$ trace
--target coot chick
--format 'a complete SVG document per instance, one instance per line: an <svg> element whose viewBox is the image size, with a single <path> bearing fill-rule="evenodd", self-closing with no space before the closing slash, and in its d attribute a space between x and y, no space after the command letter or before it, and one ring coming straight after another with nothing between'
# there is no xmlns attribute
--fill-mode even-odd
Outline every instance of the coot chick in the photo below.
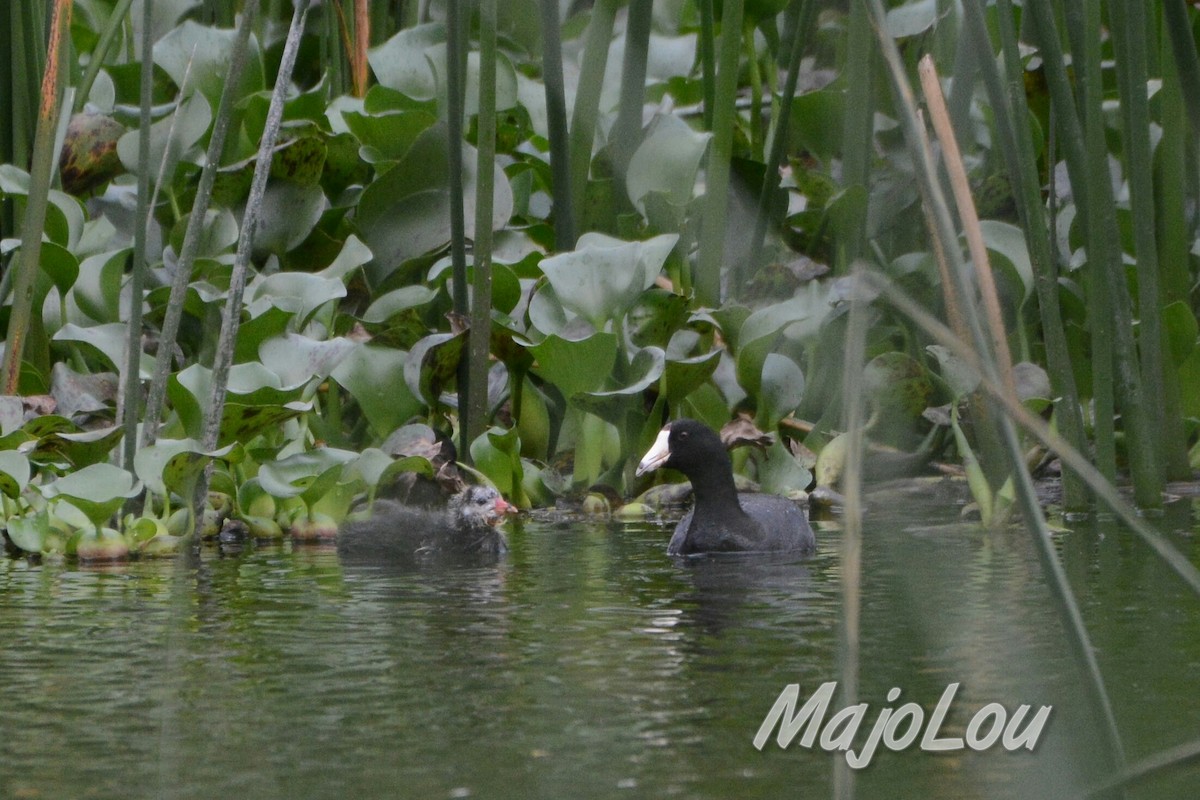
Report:
<svg viewBox="0 0 1200 800"><path fill-rule="evenodd" d="M693 507L678 524L668 546L671 556L715 552L757 552L812 551L815 547L814 533L804 513L794 502L779 496L736 492L730 455L716 432L696 420L678 419L663 427L654 444L641 460L636 472L639 476L663 467L678 470L690 480L695 498Z"/></svg>
<svg viewBox="0 0 1200 800"><path fill-rule="evenodd" d="M496 554L508 551L504 534L497 527L504 517L517 511L494 488L482 486L469 486L451 499L445 510L439 511L409 507L391 500L380 500L375 503L375 513L368 519L345 524L339 535L337 545L339 557L359 561L413 560L426 556L440 554Z"/></svg>

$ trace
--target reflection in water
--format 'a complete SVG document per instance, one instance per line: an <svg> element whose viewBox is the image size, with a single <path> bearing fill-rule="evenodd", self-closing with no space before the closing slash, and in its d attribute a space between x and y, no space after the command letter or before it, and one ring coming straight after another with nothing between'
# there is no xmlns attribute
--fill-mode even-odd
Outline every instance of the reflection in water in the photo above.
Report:
<svg viewBox="0 0 1200 800"><path fill-rule="evenodd" d="M407 568L344 567L330 549L270 547L183 563L138 563L102 571L0 560L0 677L6 689L0 712L0 797L324 798L329 797L768 797L828 795L832 756L800 747L753 749L751 739L784 685L797 682L805 696L837 675L838 539L835 529L820 530L814 558L781 560L742 555L673 560L664 553L670 526L582 523L560 526L530 522L510 532L511 553L494 563L420 565ZM988 702L1055 706L1036 752L879 753L857 780L860 797L1029 798L1074 796L1108 767L1094 762L1094 725L1025 533L940 524L915 515L870 520L864 543L861 695L875 720L891 687L930 710L949 682L963 684L942 734L959 736L973 713ZM1059 547L1091 631L1131 756L1138 757L1194 737L1200 664L1198 604L1139 546L1107 524L1060 536ZM1184 797L1196 773L1184 773L1133 797ZM1194 530L1188 510L1164 520L1165 531ZM1186 553L1198 555L1186 534L1172 534Z"/></svg>

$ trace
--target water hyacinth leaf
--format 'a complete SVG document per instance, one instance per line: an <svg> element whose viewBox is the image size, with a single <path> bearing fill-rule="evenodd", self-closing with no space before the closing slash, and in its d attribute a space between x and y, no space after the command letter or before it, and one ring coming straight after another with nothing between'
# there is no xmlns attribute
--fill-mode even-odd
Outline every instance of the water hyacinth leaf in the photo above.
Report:
<svg viewBox="0 0 1200 800"><path fill-rule="evenodd" d="M230 369L227 389L229 398L222 417L221 436L225 442L230 435L234 441L242 441L232 434L236 431L249 431L273 421L282 421L302 413L308 405L287 406L300 398L304 385L283 386L279 376L258 362L234 364ZM171 376L168 381L167 393L188 437L202 439L204 419L211 394L211 370L199 364L194 364ZM274 410L269 418L264 413L269 408Z"/></svg>
<svg viewBox="0 0 1200 800"><path fill-rule="evenodd" d="M364 148L363 154L369 162L377 164L398 161L407 153L421 133L435 124L437 120L436 116L426 111L408 111L379 114L370 114L354 112L343 113L342 117L350 131Z"/></svg>
<svg viewBox="0 0 1200 800"><path fill-rule="evenodd" d="M395 480L397 476L406 473L414 473L429 478L433 478L437 472L430 460L421 456L413 455L398 458L391 462L380 475L377 484L387 485Z"/></svg>
<svg viewBox="0 0 1200 800"><path fill-rule="evenodd" d="M104 184L122 172L123 167L116 150L117 141L125 132L125 127L110 116L101 113L83 112L72 116L68 125L59 160L59 170L64 190L71 194L82 195Z"/></svg>
<svg viewBox="0 0 1200 800"><path fill-rule="evenodd" d="M594 331L595 327L581 319L576 313L566 308L559 299L551 283L543 283L530 298L528 309L529 321L534 331L544 334L554 334L569 338L578 338ZM586 332L580 329L586 327Z"/></svg>
<svg viewBox="0 0 1200 800"><path fill-rule="evenodd" d="M664 350L656 347L648 347L638 351L630 365L630 371L633 377L628 384L611 390L587 392L570 396L571 400L581 408L601 418L620 429L625 427L627 414L632 410L631 401L636 401L637 407L641 409L641 396L645 390L657 383L663 374L666 362Z"/></svg>
<svg viewBox="0 0 1200 800"><path fill-rule="evenodd" d="M0 396L0 436L7 436L11 433L20 429L24 424L24 403L20 397L12 396ZM0 450L5 449L0 446Z"/></svg>
<svg viewBox="0 0 1200 800"><path fill-rule="evenodd" d="M523 483L524 473L523 466L520 456L520 439L516 429L505 430L498 427L493 427L470 443L470 452L475 468L494 484L497 489L519 506L526 507L528 502L524 495Z"/></svg>
<svg viewBox="0 0 1200 800"><path fill-rule="evenodd" d="M113 449L122 438L124 430L116 425L87 431L57 431L46 434L39 439L33 453L33 459L44 462L68 463L77 468L102 462L108 459Z"/></svg>
<svg viewBox="0 0 1200 800"><path fill-rule="evenodd" d="M395 315L408 310L426 305L436 297L436 291L424 285L417 284L399 288L380 295L367 309L362 318L364 322L374 324L381 324L386 322Z"/></svg>
<svg viewBox="0 0 1200 800"><path fill-rule="evenodd" d="M164 35L155 42L153 50L153 61L167 73L185 96L198 89L213 108L217 107L228 73L228 69L237 35L236 31L204 26L188 20ZM255 37L251 36L248 45L250 49L234 98L235 103L249 95L265 88L261 54ZM183 82L186 73L188 82Z"/></svg>
<svg viewBox="0 0 1200 800"><path fill-rule="evenodd" d="M19 517L9 518L5 523L7 536L15 546L26 552L36 554L48 551L47 543L50 538L51 532L48 512L44 509L35 513Z"/></svg>
<svg viewBox="0 0 1200 800"><path fill-rule="evenodd" d="M39 260L39 266L43 276L49 280L39 280L35 296L35 304L45 297L52 283L61 295L65 294L72 288L78 278L80 265L75 254L63 247L50 242L43 242Z"/></svg>
<svg viewBox="0 0 1200 800"><path fill-rule="evenodd" d="M413 346L404 365L404 378L411 392L432 407L438 402L443 387L455 378L466 337L461 333L440 333L425 336Z"/></svg>
<svg viewBox="0 0 1200 800"><path fill-rule="evenodd" d="M295 316L300 325L306 323L311 314L326 303L335 302L346 295L345 284L341 281L303 272L278 272L255 281L247 293L252 317L256 316L268 304Z"/></svg>
<svg viewBox="0 0 1200 800"><path fill-rule="evenodd" d="M952 353L945 347L941 345L930 345L925 349L935 356L939 364L939 372L956 400L964 398L974 393L977 389L982 379L978 371L971 365Z"/></svg>
<svg viewBox="0 0 1200 800"><path fill-rule="evenodd" d="M842 133L844 126L846 95L844 91L821 90L798 94L791 102L788 130L789 147L794 151L805 150L824 160L840 156L843 151Z"/></svg>
<svg viewBox="0 0 1200 800"><path fill-rule="evenodd" d="M784 444L777 438L766 451L757 458L757 476L760 487L764 492L789 496L805 490L811 483L813 479L812 473L797 461Z"/></svg>
<svg viewBox="0 0 1200 800"><path fill-rule="evenodd" d="M737 340L743 348L747 343L765 337L771 337L793 324L812 319L818 312L817 303L812 296L804 293L788 300L768 306L753 312L745 319L738 333Z"/></svg>
<svg viewBox="0 0 1200 800"><path fill-rule="evenodd" d="M656 345L666 348L676 333L684 329L688 316L688 299L682 295L653 286L642 294L628 313L627 322L631 342L638 346Z"/></svg>
<svg viewBox="0 0 1200 800"><path fill-rule="evenodd" d="M206 212L199 239L196 245L197 267L200 259L219 259L223 256L231 256L239 235L239 225L232 212L226 208L216 208ZM181 251L189 217L184 217L172 229L170 238L171 246L177 254Z"/></svg>
<svg viewBox="0 0 1200 800"><path fill-rule="evenodd" d="M57 433L74 433L80 430L78 426L70 420L57 414L42 414L32 418L23 425L23 432L34 439L39 439Z"/></svg>
<svg viewBox="0 0 1200 800"><path fill-rule="evenodd" d="M1030 362L1019 362L1013 366L1013 375L1018 399L1028 408L1035 413L1039 413L1050 405L1053 395L1048 374L1041 366Z"/></svg>
<svg viewBox="0 0 1200 800"><path fill-rule="evenodd" d="M254 252L256 258L264 258L270 254L282 256L305 241L319 222L327 204L324 194L319 185L294 183L290 181L272 181L268 186L262 200L260 222L254 238Z"/></svg>
<svg viewBox="0 0 1200 800"><path fill-rule="evenodd" d="M920 34L930 29L936 23L938 12L936 0L909 0L909 2L889 10L886 15L886 26L888 35L895 39L902 39Z"/></svg>
<svg viewBox="0 0 1200 800"><path fill-rule="evenodd" d="M1019 280L1024 293L1022 297L1028 297L1034 287L1033 270L1022 228L997 220L981 220L979 224L987 249L1002 257L1002 262L1011 266Z"/></svg>
<svg viewBox="0 0 1200 800"><path fill-rule="evenodd" d="M351 451L325 447L293 455L263 464L258 473L259 483L265 491L275 498L301 497L308 506L322 494L330 489L341 479L345 465L357 458L357 454Z"/></svg>
<svg viewBox="0 0 1200 800"><path fill-rule="evenodd" d="M296 317L295 313L265 300L264 302L250 309L256 315L240 325L235 351L235 360L240 363L252 362L257 359L258 352L263 342L284 334L293 324ZM261 307L265 304L266 308Z"/></svg>
<svg viewBox="0 0 1200 800"><path fill-rule="evenodd" d="M48 499L65 498L75 507L84 513L93 525L98 526L107 521L123 504L126 499L136 496L140 488L128 471L107 463L96 463L71 472L40 488L43 495Z"/></svg>
<svg viewBox="0 0 1200 800"><path fill-rule="evenodd" d="M323 174L327 150L325 140L319 135L303 135L289 141L275 149L270 167L270 176L272 181L283 181L309 187L317 187Z"/></svg>
<svg viewBox="0 0 1200 800"><path fill-rule="evenodd" d="M183 155L200 141L212 123L212 107L203 95L196 94L183 102L178 114L172 114L152 124L150 135L150 168L152 177L156 177L161 170L169 181ZM117 152L126 170L136 175L139 162L139 130L131 130L121 137L117 144ZM160 167L166 158L165 169Z"/></svg>
<svg viewBox="0 0 1200 800"><path fill-rule="evenodd" d="M264 366L279 376L284 385L296 385L315 378L324 379L357 347L357 343L342 337L324 341L316 340L297 334L290 333L267 340L259 347L259 356Z"/></svg>
<svg viewBox="0 0 1200 800"><path fill-rule="evenodd" d="M773 349L778 338L778 331L774 333L743 342L737 352L735 360L736 379L739 386L751 397L758 398L762 387L763 368L767 357Z"/></svg>
<svg viewBox="0 0 1200 800"><path fill-rule="evenodd" d="M126 267L132 251L129 247L119 250L96 254L88 257L78 264L77 273L70 286L71 295L81 311L97 322L117 322L120 318L120 295Z"/></svg>
<svg viewBox="0 0 1200 800"><path fill-rule="evenodd" d="M388 468L393 464L394 459L382 450L374 447L369 447L360 452L357 458L347 464L345 468L345 478L352 480L358 479L369 489L373 491L378 484Z"/></svg>
<svg viewBox="0 0 1200 800"><path fill-rule="evenodd" d="M663 378L663 392L671 406L678 404L709 380L719 363L721 354L719 350L688 358L676 359L667 358Z"/></svg>
<svg viewBox="0 0 1200 800"><path fill-rule="evenodd" d="M805 386L804 376L799 366L789 357L776 353L770 353L765 358L762 370L760 393L760 417L766 416L758 422L765 428L769 428L795 410L802 400Z"/></svg>
<svg viewBox="0 0 1200 800"><path fill-rule="evenodd" d="M317 273L320 277L332 280L344 280L347 275L371 261L372 254L369 248L356 236L352 234L345 239L341 250L329 266Z"/></svg>
<svg viewBox="0 0 1200 800"><path fill-rule="evenodd" d="M235 443L216 450L207 450L197 439L158 439L155 444L138 450L134 460L134 471L147 490L161 497L174 493L183 498L190 498L190 490L198 476L210 460L220 458L234 463L243 459L244 453L241 444Z"/></svg>
<svg viewBox="0 0 1200 800"><path fill-rule="evenodd" d="M1200 325L1188 304L1182 301L1176 301L1167 305L1162 309L1163 325L1165 331L1172 360L1176 364L1183 364L1196 349L1197 339L1200 335Z"/></svg>
<svg viewBox="0 0 1200 800"><path fill-rule="evenodd" d="M663 263L678 240L676 234L663 234L643 242L628 242L598 233L588 233L580 237L575 250L543 259L540 267L553 287L557 297L565 307L579 314L599 329L606 320L619 318L631 307L641 293L651 286L661 271Z"/></svg>
<svg viewBox="0 0 1200 800"><path fill-rule="evenodd" d="M65 324L51 337L55 341L69 341L103 361L110 370L121 373L125 366L125 352L128 335L125 324L115 322L83 328L72 323ZM139 377L147 380L153 373L154 361L143 352L139 354Z"/></svg>
<svg viewBox="0 0 1200 800"><path fill-rule="evenodd" d="M433 99L437 94L437 80L426 50L444 43L446 39L445 27L440 23L430 23L402 30L380 45L368 50L368 62L381 85L398 91L409 97L420 100Z"/></svg>
<svg viewBox="0 0 1200 800"><path fill-rule="evenodd" d="M403 158L364 189L358 205L356 220L359 231L376 257L367 269L372 284L381 284L401 263L445 246L450 241L449 184L449 167L445 143L446 131L444 123L438 123L421 134ZM476 194L475 166L477 159L474 148L463 144L463 183L466 237L474 239L474 198ZM493 173L493 229L504 228L512 214L513 200L511 187L503 170L496 164Z"/></svg>
<svg viewBox="0 0 1200 800"><path fill-rule="evenodd" d="M223 446L231 443L246 442L263 433L277 429L287 421L301 416L312 410L312 403L294 401L278 405L264 405L229 401L224 406L218 440L218 445Z"/></svg>
<svg viewBox="0 0 1200 800"><path fill-rule="evenodd" d="M715 326L721 333L730 350L737 352L740 340L739 335L745 323L752 313L748 307L734 304L730 304L718 309L701 309L692 314L688 321L690 326Z"/></svg>
<svg viewBox="0 0 1200 800"><path fill-rule="evenodd" d="M558 388L568 398L600 387L611 373L616 360L618 344L615 334L602 332L575 341L551 334L540 343L528 348L537 362L533 371L545 381Z"/></svg>
<svg viewBox="0 0 1200 800"><path fill-rule="evenodd" d="M75 252L83 232L87 215L80 200L59 190L51 190L49 194L50 204L47 208L45 231L49 241Z"/></svg>
<svg viewBox="0 0 1200 800"><path fill-rule="evenodd" d="M11 498L16 499L28 484L31 470L29 460L24 454L11 450L0 450L0 492Z"/></svg>
<svg viewBox="0 0 1200 800"><path fill-rule="evenodd" d="M651 192L661 193L672 204L685 205L692 197L696 175L712 134L695 131L681 119L672 115L657 117L650 133L639 146L630 160L626 181L629 199L639 211L646 212L644 198Z"/></svg>
<svg viewBox="0 0 1200 800"><path fill-rule="evenodd" d="M422 411L424 404L411 392L404 378L404 366L409 356L405 351L360 344L333 370L332 377L353 396L376 434L382 436L394 430Z"/></svg>

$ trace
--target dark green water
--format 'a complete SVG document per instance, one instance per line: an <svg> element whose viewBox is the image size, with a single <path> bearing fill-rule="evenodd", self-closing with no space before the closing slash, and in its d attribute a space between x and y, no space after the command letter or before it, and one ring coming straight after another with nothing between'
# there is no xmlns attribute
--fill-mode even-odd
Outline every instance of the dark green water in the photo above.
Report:
<svg viewBox="0 0 1200 800"><path fill-rule="evenodd" d="M838 679L839 535L834 525L819 531L820 553L804 561L711 560L682 565L665 557L666 528L581 523L563 527L528 522L510 533L513 552L498 564L422 571L343 570L332 552L283 545L222 557L212 551L194 570L172 562L94 569L0 560L0 798L577 798L604 797L781 798L829 796L834 755L801 747L754 749L750 741L783 687L799 682L804 699L822 683ZM962 684L942 733L961 736L971 714L988 702L1055 707L1035 751L881 752L855 776L859 798L1055 798L1076 796L1108 769L1077 671L1024 531L989 532L936 522L937 516L909 507L903 515L872 518L864 542L861 697L871 705L859 743L882 709L914 700L930 711L949 682ZM1131 760L1200 736L1200 605L1137 542L1111 524L1087 523L1057 541L1088 623ZM1145 784L1130 797L1194 797L1198 768ZM1192 559L1200 557L1192 508L1180 505L1160 522ZM897 703L884 698L893 686L903 690Z"/></svg>

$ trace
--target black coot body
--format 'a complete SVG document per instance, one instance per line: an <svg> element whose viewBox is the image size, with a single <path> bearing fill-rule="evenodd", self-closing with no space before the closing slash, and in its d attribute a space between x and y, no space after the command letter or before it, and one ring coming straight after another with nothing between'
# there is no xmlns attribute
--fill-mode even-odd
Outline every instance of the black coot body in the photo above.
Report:
<svg viewBox="0 0 1200 800"><path fill-rule="evenodd" d="M453 497L445 510L441 511L415 508L386 500L376 501L374 515L368 519L348 523L340 531L337 544L339 556L347 560L363 561L413 560L432 555L478 554L497 554L507 551L507 543L503 533L497 527L506 515L516 511L494 488L472 485Z"/></svg>
<svg viewBox="0 0 1200 800"><path fill-rule="evenodd" d="M691 481L695 501L693 507L678 524L668 546L668 554L681 555L716 552L777 552L812 551L815 547L815 536L805 514L794 502L780 496L736 492L730 456L716 432L696 420L680 419L667 424L637 467L637 476L664 467L680 471Z"/></svg>

